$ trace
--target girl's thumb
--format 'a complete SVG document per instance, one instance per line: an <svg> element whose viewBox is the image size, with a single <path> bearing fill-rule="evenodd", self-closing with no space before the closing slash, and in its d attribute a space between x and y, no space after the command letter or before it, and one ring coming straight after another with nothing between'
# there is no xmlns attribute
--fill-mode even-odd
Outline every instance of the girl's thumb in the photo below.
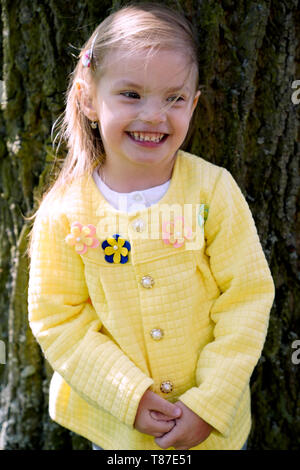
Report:
<svg viewBox="0 0 300 470"><path fill-rule="evenodd" d="M179 418L181 416L182 412L181 408L177 407L174 409L174 415L172 415L176 418Z"/></svg>
<svg viewBox="0 0 300 470"><path fill-rule="evenodd" d="M173 404L166 401L163 407L160 411L162 413L169 417L174 418L178 418L181 416L182 412L181 408Z"/></svg>

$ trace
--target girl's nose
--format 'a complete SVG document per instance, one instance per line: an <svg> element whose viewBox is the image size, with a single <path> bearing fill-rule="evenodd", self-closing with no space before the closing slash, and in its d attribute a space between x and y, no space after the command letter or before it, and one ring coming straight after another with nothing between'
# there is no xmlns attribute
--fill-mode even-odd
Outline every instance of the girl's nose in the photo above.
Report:
<svg viewBox="0 0 300 470"><path fill-rule="evenodd" d="M156 104L152 103L154 104L146 104L140 112L139 115L139 119L142 121L149 123L157 124L158 123L165 122L166 120L166 111L161 103Z"/></svg>

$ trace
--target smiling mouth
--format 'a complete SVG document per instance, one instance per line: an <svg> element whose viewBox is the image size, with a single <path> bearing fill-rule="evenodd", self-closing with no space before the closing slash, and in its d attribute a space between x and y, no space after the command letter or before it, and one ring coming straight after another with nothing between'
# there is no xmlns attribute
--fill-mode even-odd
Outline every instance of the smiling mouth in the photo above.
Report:
<svg viewBox="0 0 300 470"><path fill-rule="evenodd" d="M136 141L141 142L148 142L159 143L166 139L168 136L168 134L160 133L156 133L136 132L127 132L128 135Z"/></svg>

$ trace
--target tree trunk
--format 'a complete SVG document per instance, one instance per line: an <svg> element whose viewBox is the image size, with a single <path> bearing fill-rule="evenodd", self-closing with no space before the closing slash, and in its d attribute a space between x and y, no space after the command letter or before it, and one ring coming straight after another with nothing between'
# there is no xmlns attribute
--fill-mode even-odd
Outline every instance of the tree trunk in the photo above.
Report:
<svg viewBox="0 0 300 470"><path fill-rule="evenodd" d="M298 126L300 105L292 101L293 82L300 79L299 61L300 20L297 0L223 0L219 1L184 0L165 2L176 8L182 7L198 28L200 43L200 81L203 85L201 98L195 118L195 130L185 149L228 169L239 184L250 206L276 286L276 298L272 309L268 334L263 353L251 379L253 425L248 445L250 449L298 449L300 442L300 366L292 358L294 341L300 338L299 319L300 310L299 267L298 258L300 238L299 195L299 133ZM75 64L73 56L89 36L96 25L110 13L111 7L116 8L126 2L89 0L83 3L64 0L31 1L1 0L2 20L0 24L0 39L2 46L0 53L2 95L0 115L0 274L0 339L6 350L6 364L0 364L0 449L89 449L91 443L52 422L48 415L48 386L52 371L45 361L28 325L27 313L28 260L26 255L27 237L30 226L26 219L36 208L36 199L50 175L54 157L51 141L51 125L63 110L67 79Z"/></svg>

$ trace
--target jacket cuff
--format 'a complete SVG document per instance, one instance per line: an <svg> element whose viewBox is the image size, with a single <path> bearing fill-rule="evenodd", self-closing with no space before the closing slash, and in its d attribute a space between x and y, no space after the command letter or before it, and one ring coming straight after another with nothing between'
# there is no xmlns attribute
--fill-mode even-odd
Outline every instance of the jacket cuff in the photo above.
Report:
<svg viewBox="0 0 300 470"><path fill-rule="evenodd" d="M124 412L124 417L121 417L121 420L127 425L133 429L137 411L140 401L142 397L146 391L154 382L151 378L146 377L142 380L140 380L140 375L137 379L137 383L136 387L131 390L131 394L128 398L128 403L127 407Z"/></svg>
<svg viewBox="0 0 300 470"><path fill-rule="evenodd" d="M233 423L233 416L227 411L222 406L222 404L217 405L211 398L201 391L201 388L193 387L188 390L182 395L177 399L182 402L195 413L201 418L209 424L218 432L225 438L229 435L231 427Z"/></svg>

